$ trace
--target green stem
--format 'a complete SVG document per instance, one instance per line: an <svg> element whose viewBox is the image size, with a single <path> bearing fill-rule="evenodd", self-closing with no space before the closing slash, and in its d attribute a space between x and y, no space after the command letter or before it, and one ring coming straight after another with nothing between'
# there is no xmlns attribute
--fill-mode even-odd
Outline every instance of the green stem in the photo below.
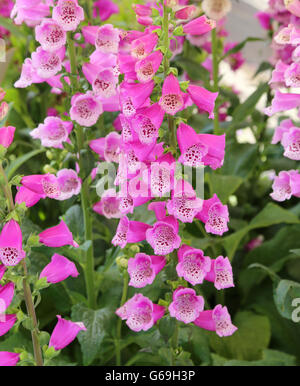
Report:
<svg viewBox="0 0 300 386"><path fill-rule="evenodd" d="M28 272L25 260L20 261L24 271L23 286L24 296L28 315L31 319L33 328L31 332L32 336L32 340L34 352L34 355L37 366L43 366L43 361L41 349L39 341L39 335L38 324L34 306L32 298L31 288L28 282ZM3 190L8 202L8 208L10 212L14 210L14 202L10 186L5 172L2 165L2 162L0 162L0 174L3 178L4 184Z"/></svg>
<svg viewBox="0 0 300 386"><path fill-rule="evenodd" d="M176 350L178 346L179 328L179 324L177 320L175 322L175 331L173 336L172 337L171 342L173 350L172 355L172 366L175 366L176 354Z"/></svg>
<svg viewBox="0 0 300 386"><path fill-rule="evenodd" d="M219 74L219 68L218 47L218 43L216 29L215 27L211 32L212 44L212 50L213 72L213 90L214 92L218 92L219 86L218 88ZM214 134L220 134L219 117L218 106L217 99L215 103L214 116Z"/></svg>
<svg viewBox="0 0 300 386"><path fill-rule="evenodd" d="M115 340L116 350L116 364L117 366L121 366L121 334L122 324L122 320L120 317L118 320L117 327L116 342ZM128 286L129 279L127 271L124 273L123 286L122 298L121 301L120 306L124 306L123 305L126 301L127 300Z"/></svg>
<svg viewBox="0 0 300 386"><path fill-rule="evenodd" d="M81 203L84 219L85 241L91 241L91 244L87 250L83 252L85 259L85 267L84 272L88 302L89 308L95 309L97 305L96 300L94 269L94 252L92 238L93 240L93 226L92 217L90 213L89 187L89 183L87 179L85 179L82 184L81 195ZM77 65L76 60L76 53L74 43L69 32L67 35L68 50L72 75L71 76L71 84L73 93L75 93L79 90ZM84 137L83 128L77 124L75 130L76 134L78 158L80 170L82 173L84 170L84 166L82 156L82 151L84 148Z"/></svg>

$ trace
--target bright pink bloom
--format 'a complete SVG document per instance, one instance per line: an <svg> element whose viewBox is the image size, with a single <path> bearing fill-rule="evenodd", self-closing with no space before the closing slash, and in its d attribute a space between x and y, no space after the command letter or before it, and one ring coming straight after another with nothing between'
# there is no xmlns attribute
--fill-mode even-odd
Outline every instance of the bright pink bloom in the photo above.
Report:
<svg viewBox="0 0 300 386"><path fill-rule="evenodd" d="M187 20L193 17L193 15L197 12L197 8L193 5L191 5L186 7L185 7L175 12L175 18L183 20Z"/></svg>
<svg viewBox="0 0 300 386"><path fill-rule="evenodd" d="M113 70L111 69L104 69L98 73L92 84L93 90L96 95L98 95L103 98L109 98L115 95L116 95L117 91L118 77L116 77Z"/></svg>
<svg viewBox="0 0 300 386"><path fill-rule="evenodd" d="M150 181L151 195L155 197L161 197L168 196L170 192L174 187L174 178L176 167L176 161L171 153L166 153L160 157L154 162L152 162L149 170L150 176ZM146 182L148 183L149 176L147 174L147 178Z"/></svg>
<svg viewBox="0 0 300 386"><path fill-rule="evenodd" d="M13 19L15 24L19 25L25 22L29 27L33 27L39 24L43 18L50 15L50 9L48 4L45 4L43 0L16 0L15 3L14 8L12 9L10 17Z"/></svg>
<svg viewBox="0 0 300 386"><path fill-rule="evenodd" d="M271 106L267 107L264 111L266 115L271 116L276 113L279 112L286 111L300 106L300 94L292 93L282 93L276 89L274 98L273 98Z"/></svg>
<svg viewBox="0 0 300 386"><path fill-rule="evenodd" d="M299 0L285 0L285 4L288 11L299 18L300 16L300 4Z"/></svg>
<svg viewBox="0 0 300 386"><path fill-rule="evenodd" d="M213 310L209 310L201 312L198 318L194 322L196 326L212 331L216 331L217 335L221 337L231 336L238 328L232 324L230 316L228 312L227 307L223 307L219 303Z"/></svg>
<svg viewBox="0 0 300 386"><path fill-rule="evenodd" d="M120 86L120 102L122 109L123 114L127 117L131 117L136 113L137 109L142 107L150 96L153 90L154 86L154 82L150 81L146 83L128 83L123 81Z"/></svg>
<svg viewBox="0 0 300 386"><path fill-rule="evenodd" d="M15 353L11 352L4 351L0 351L0 366L16 366L16 365L20 359L20 354Z"/></svg>
<svg viewBox="0 0 300 386"><path fill-rule="evenodd" d="M178 251L178 263L176 267L176 270L179 277L183 277L187 281L193 285L202 284L206 274L210 271L211 267L211 260L209 257L205 256L202 250L194 248L184 244L180 248Z"/></svg>
<svg viewBox="0 0 300 386"><path fill-rule="evenodd" d="M74 322L64 319L59 315L57 315L58 321L52 333L50 338L49 347L54 347L55 350L60 350L64 348L72 342L77 336L80 331L86 331L86 328L82 322Z"/></svg>
<svg viewBox="0 0 300 386"><path fill-rule="evenodd" d="M116 246L123 248L129 243L136 243L142 241L146 239L146 232L150 227L149 225L141 222L135 221L131 221L125 216L120 219L114 238L112 240L112 244Z"/></svg>
<svg viewBox="0 0 300 386"><path fill-rule="evenodd" d="M99 154L100 158L108 162L119 162L120 145L120 141L121 137L118 133L114 132L111 132L105 137L100 138L90 141L89 145L92 150L98 154Z"/></svg>
<svg viewBox="0 0 300 386"><path fill-rule="evenodd" d="M266 30L271 30L272 28L271 19L271 15L269 13L265 12L257 12L255 15L259 22L262 28Z"/></svg>
<svg viewBox="0 0 300 386"><path fill-rule="evenodd" d="M209 113L209 117L210 119L214 119L214 113L215 101L218 95L218 92L211 92L199 86L193 85L189 85L187 91L193 102L196 104L200 111L205 111Z"/></svg>
<svg viewBox="0 0 300 386"><path fill-rule="evenodd" d="M6 266L15 266L24 258L26 254L22 248L22 234L21 229L18 223L14 220L11 220L5 224L1 232L0 239L0 259L2 263Z"/></svg>
<svg viewBox="0 0 300 386"><path fill-rule="evenodd" d="M82 182L75 171L71 169L63 169L57 172L57 180L59 187L60 194L58 198L56 199L61 200L66 200L70 198L74 195L78 195L80 193L81 189Z"/></svg>
<svg viewBox="0 0 300 386"><path fill-rule="evenodd" d="M93 210L99 214L104 216L109 219L112 218L120 218L124 215L123 214L120 210L119 205L120 207L120 200L116 193L117 192L113 189L109 189L103 193L101 197L101 200L93 206Z"/></svg>
<svg viewBox="0 0 300 386"><path fill-rule="evenodd" d="M64 121L57 117L47 117L44 122L45 123L39 124L37 128L30 132L31 136L36 139L40 139L42 146L48 147L59 148L63 148L63 142L67 142L69 135L73 128L73 123L69 121Z"/></svg>
<svg viewBox="0 0 300 386"><path fill-rule="evenodd" d="M288 133L290 128L294 127L292 120L288 119L286 119L281 121L279 126L277 127L276 127L272 140L271 144L275 144L282 141L282 138L284 133Z"/></svg>
<svg viewBox="0 0 300 386"><path fill-rule="evenodd" d="M7 314L0 318L0 336L2 336L6 334L13 326L15 323L17 319L16 315L14 314Z"/></svg>
<svg viewBox="0 0 300 386"><path fill-rule="evenodd" d="M139 59L143 59L147 57L154 49L158 41L158 37L157 34L153 33L148 33L150 34L146 34L139 38L132 41L131 46L131 54L134 58Z"/></svg>
<svg viewBox="0 0 300 386"><path fill-rule="evenodd" d="M282 45L290 44L291 42L291 35L293 27L293 25L291 24L287 25L289 26L283 28L274 36L274 40L277 44Z"/></svg>
<svg viewBox="0 0 300 386"><path fill-rule="evenodd" d="M14 296L14 288L15 286L13 282L9 282L9 283L3 286L0 285L0 320L2 315L10 305Z"/></svg>
<svg viewBox="0 0 300 386"><path fill-rule="evenodd" d="M276 63L275 69L272 72L272 77L268 84L273 84L273 87L280 87L285 85L285 79L284 75L289 66L280 60Z"/></svg>
<svg viewBox="0 0 300 386"><path fill-rule="evenodd" d="M285 120L281 121L280 126L276 128L272 140L272 144L276 144L280 141L285 150L284 152L284 156L291 159L296 160L300 160L300 128L295 126L289 118Z"/></svg>
<svg viewBox="0 0 300 386"><path fill-rule="evenodd" d="M184 103L183 94L181 90L180 91L180 86L177 78L171 73L171 74L166 77L162 89L162 96L159 101L161 107L167 114L174 115L184 107Z"/></svg>
<svg viewBox="0 0 300 386"><path fill-rule="evenodd" d="M76 277L79 275L75 264L64 256L58 254L54 254L51 259L51 262L41 271L40 278L46 277L48 283L57 283L62 281L69 277L69 276Z"/></svg>
<svg viewBox="0 0 300 386"><path fill-rule="evenodd" d="M32 59L32 64L36 71L38 77L43 79L47 79L52 77L56 75L62 68L62 61L64 57L65 53L65 47L63 47L59 50L55 52L50 52L45 50L41 47L38 47L36 51L32 53L31 57Z"/></svg>
<svg viewBox="0 0 300 386"><path fill-rule="evenodd" d="M119 9L118 5L113 2L109 0L98 0L93 3L93 16L94 18L99 17L101 21L105 21L110 18L111 15L119 13Z"/></svg>
<svg viewBox="0 0 300 386"><path fill-rule="evenodd" d="M132 298L127 301L123 306L116 310L116 314L123 320L126 320L126 323L130 329L136 332L149 330L159 319L163 317L165 311L164 307L159 305L153 304L151 300L141 294L135 294Z"/></svg>
<svg viewBox="0 0 300 386"><path fill-rule="evenodd" d="M289 200L292 196L300 197L300 173L296 170L291 170L287 171L283 171L279 172L278 176L275 177L272 187L274 191L270 195L274 200L278 201L282 201Z"/></svg>
<svg viewBox="0 0 300 386"><path fill-rule="evenodd" d="M61 247L66 245L70 245L76 248L80 246L73 240L73 238L72 234L67 226L63 220L61 220L61 222L56 226L47 229L39 234L39 239L41 243L49 247Z"/></svg>
<svg viewBox="0 0 300 386"><path fill-rule="evenodd" d="M208 19L205 15L202 16L197 18L189 22L183 26L183 29L185 34L196 35L202 35L210 31L216 27L216 22L213 20Z"/></svg>
<svg viewBox="0 0 300 386"><path fill-rule="evenodd" d="M130 258L128 261L128 271L130 278L129 286L130 285L136 288L140 288L144 287L149 284L152 284L157 274L162 270L166 263L165 257L161 256L149 255L142 253L137 253L134 258Z"/></svg>
<svg viewBox="0 0 300 386"><path fill-rule="evenodd" d="M263 235L259 235L259 236L251 240L245 245L245 249L248 251L250 251L262 245L263 241L264 241L264 237Z"/></svg>
<svg viewBox="0 0 300 386"><path fill-rule="evenodd" d="M206 232L222 236L221 235L225 232L229 230L227 224L229 220L229 216L228 209L227 205L223 205L215 193L214 196L210 199L203 201L203 206L201 211L197 214L196 218L200 219L205 225Z"/></svg>
<svg viewBox="0 0 300 386"><path fill-rule="evenodd" d="M291 87L300 87L300 63L292 63L286 70L284 73L284 75L286 86Z"/></svg>
<svg viewBox="0 0 300 386"><path fill-rule="evenodd" d="M57 199L60 195L60 191L58 181L54 175L50 174L46 174L44 175L36 175L26 176L22 178L21 182L23 186L32 191L38 194L43 198L48 197L53 199Z"/></svg>
<svg viewBox="0 0 300 386"><path fill-rule="evenodd" d="M162 53L160 51L156 51L151 54L145 58L136 62L135 66L135 70L137 75L138 80L143 83L150 81L158 70L162 61L163 57Z"/></svg>
<svg viewBox="0 0 300 386"><path fill-rule="evenodd" d="M95 42L96 48L98 50L103 53L111 53L116 54L118 51L119 43L120 39L119 35L119 31L118 29L113 27L114 26L110 24L106 24L102 26L98 29L98 30Z"/></svg>
<svg viewBox="0 0 300 386"><path fill-rule="evenodd" d="M103 109L101 104L91 91L89 91L85 94L77 94L72 97L71 102L70 116L72 120L76 121L80 125L84 126L89 127L93 126L97 121L99 117L102 113Z"/></svg>
<svg viewBox="0 0 300 386"><path fill-rule="evenodd" d="M26 58L22 66L21 74L19 79L14 83L14 87L19 88L25 88L29 86L33 83L40 83L44 81L44 79L42 79L37 75L37 71L36 70L33 66L32 61L30 58Z"/></svg>
<svg viewBox="0 0 300 386"><path fill-rule="evenodd" d="M167 209L169 214L172 215L179 220L185 223L187 222L192 223L195 216L202 208L203 201L199 198L196 197L196 194L192 187L187 181L183 180L178 180L175 185L175 188L172 195L172 199L167 202Z"/></svg>
<svg viewBox="0 0 300 386"><path fill-rule="evenodd" d="M0 128L0 145L1 145L6 148L8 148L11 144L13 142L15 130L16 130L15 127L11 126L6 126L8 127L4 127Z"/></svg>
<svg viewBox="0 0 300 386"><path fill-rule="evenodd" d="M2 279L6 270L6 269L5 265L4 265L0 263L0 281Z"/></svg>
<svg viewBox="0 0 300 386"><path fill-rule="evenodd" d="M202 296L197 296L195 290L190 288L178 287L173 293L173 300L169 307L170 315L171 317L175 317L178 320L186 324L194 322L197 319L204 308L204 300Z"/></svg>
<svg viewBox="0 0 300 386"><path fill-rule="evenodd" d="M211 260L211 270L207 274L204 279L214 283L215 288L219 290L227 288L234 287L233 278L233 276L231 264L228 258L228 257L219 256L216 260Z"/></svg>
<svg viewBox="0 0 300 386"><path fill-rule="evenodd" d="M44 50L52 52L56 51L62 47L66 44L66 32L58 23L51 19L44 19L40 25L36 26L35 31L35 35L36 39L41 45Z"/></svg>
<svg viewBox="0 0 300 386"><path fill-rule="evenodd" d="M20 188L19 186L17 193L15 197L15 202L19 204L21 204L23 201L28 209L29 208L35 205L40 199L44 197L44 195L41 195L32 191L33 190L28 189L23 186L21 186Z"/></svg>
<svg viewBox="0 0 300 386"><path fill-rule="evenodd" d="M77 28L80 22L84 20L84 12L83 8L79 6L77 0L58 0L57 5L53 9L52 18L61 25L62 28L66 31L75 31Z"/></svg>
<svg viewBox="0 0 300 386"><path fill-rule="evenodd" d="M197 134L193 128L188 125L181 123L178 128L177 133L177 138L181 154L179 161L185 165L193 167L198 167L202 165L208 165L213 169L217 169L223 165L225 153L225 134L221 135L205 134Z"/></svg>
<svg viewBox="0 0 300 386"><path fill-rule="evenodd" d="M150 144L156 141L158 137L158 132L161 125L163 121L164 116L164 112L161 108L157 102L149 107L138 110L137 114L133 118L133 129L137 132L139 140L144 144Z"/></svg>
<svg viewBox="0 0 300 386"><path fill-rule="evenodd" d="M232 70L235 71L237 70L244 64L245 60L243 57L241 52L240 51L229 55L226 59L226 60L229 64ZM239 43L233 42L229 42L225 45L224 49L224 53L226 53L230 50L234 48Z"/></svg>

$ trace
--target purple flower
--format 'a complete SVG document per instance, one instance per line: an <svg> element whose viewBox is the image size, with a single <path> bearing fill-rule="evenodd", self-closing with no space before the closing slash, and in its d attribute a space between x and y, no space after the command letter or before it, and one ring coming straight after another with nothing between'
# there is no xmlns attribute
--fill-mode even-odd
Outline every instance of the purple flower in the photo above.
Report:
<svg viewBox="0 0 300 386"><path fill-rule="evenodd" d="M79 274L75 265L75 264L65 257L58 254L54 254L51 259L51 261L42 271L39 278L46 277L48 283L56 283L60 282L71 276L76 278Z"/></svg>
<svg viewBox="0 0 300 386"><path fill-rule="evenodd" d="M204 300L202 296L197 296L195 290L190 288L178 287L173 293L173 300L169 307L170 315L171 317L175 317L178 320L185 323L185 324L194 322L198 317L200 313L204 308Z"/></svg>
<svg viewBox="0 0 300 386"><path fill-rule="evenodd" d="M140 288L144 287L149 284L152 284L157 274L162 270L166 263L166 259L162 256L149 255L142 253L137 253L134 258L130 258L128 261L128 271L130 278L129 286L130 285L136 288Z"/></svg>

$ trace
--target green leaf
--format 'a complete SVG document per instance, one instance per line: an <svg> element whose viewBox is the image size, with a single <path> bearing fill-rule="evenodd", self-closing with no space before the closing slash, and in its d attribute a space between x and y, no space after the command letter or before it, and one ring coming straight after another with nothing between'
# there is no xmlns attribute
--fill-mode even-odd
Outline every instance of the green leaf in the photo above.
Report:
<svg viewBox="0 0 300 386"><path fill-rule="evenodd" d="M177 64L184 70L188 73L190 79L194 81L200 80L205 82L207 81L208 82L210 78L210 74L208 70L205 68L199 63L189 59L180 57L176 60L176 64Z"/></svg>
<svg viewBox="0 0 300 386"><path fill-rule="evenodd" d="M221 170L223 175L238 176L238 177L247 178L253 170L257 162L258 158L258 146L255 144L247 144L231 143L227 143L226 146L226 150L224 164Z"/></svg>
<svg viewBox="0 0 300 386"><path fill-rule="evenodd" d="M243 182L243 178L236 176L231 176L223 175L212 173L208 174L207 175L207 179L210 187L210 191L217 194L222 203L225 204L227 203L229 196L233 194L239 187L242 183Z"/></svg>
<svg viewBox="0 0 300 386"><path fill-rule="evenodd" d="M15 24L8 18L6 18L0 17L0 25L9 31L18 38L24 39L25 36L19 28L15 26Z"/></svg>
<svg viewBox="0 0 300 386"><path fill-rule="evenodd" d="M38 150L34 150L16 159L12 162L9 165L6 169L6 174L7 172L8 179L11 179L18 169L25 163L30 159L39 154L46 151L43 149L36 149Z"/></svg>
<svg viewBox="0 0 300 386"><path fill-rule="evenodd" d="M223 338L218 337L214 332L209 334L210 343L215 352L219 355L225 358L232 359L246 360L248 361L261 359L263 350L267 348L269 344L271 335L270 324L269 320L266 316L258 315L248 311L240 311L234 319L234 324L239 328L232 336Z"/></svg>
<svg viewBox="0 0 300 386"><path fill-rule="evenodd" d="M67 210L67 212L63 215L63 219L68 226L73 235L75 239L82 239L84 236L84 224L83 213L81 208L79 205L75 205L71 207Z"/></svg>
<svg viewBox="0 0 300 386"><path fill-rule="evenodd" d="M83 361L84 365L90 365L96 357L101 347L102 342L107 335L107 329L110 317L111 317L111 311L107 308L96 310L89 309L84 304L78 304L72 307L72 320L77 320L83 322L88 331L82 332L78 335L78 339L80 343L83 355Z"/></svg>
<svg viewBox="0 0 300 386"><path fill-rule="evenodd" d="M221 61L222 61L227 57L242 50L247 43L250 42L263 41L263 39L261 38L253 37L249 37L244 40L228 51L223 56L220 60Z"/></svg>
<svg viewBox="0 0 300 386"><path fill-rule="evenodd" d="M281 280L278 285L274 289L273 295L274 297L274 301L278 311L284 318L288 319L292 319L293 313L296 309L296 307L300 305L300 284L289 280ZM299 299L299 302L297 304L292 302L296 300L294 299Z"/></svg>

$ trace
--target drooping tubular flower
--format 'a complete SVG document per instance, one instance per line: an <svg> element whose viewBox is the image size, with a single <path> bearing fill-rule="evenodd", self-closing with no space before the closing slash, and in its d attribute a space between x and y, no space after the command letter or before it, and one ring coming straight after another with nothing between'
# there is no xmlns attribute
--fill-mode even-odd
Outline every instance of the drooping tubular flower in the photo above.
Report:
<svg viewBox="0 0 300 386"><path fill-rule="evenodd" d="M77 28L80 22L84 20L84 12L83 8L79 6L77 0L58 0L57 5L53 9L52 18L66 31L75 31Z"/></svg>
<svg viewBox="0 0 300 386"><path fill-rule="evenodd" d="M40 78L37 74L37 72L32 63L32 61L30 58L26 58L22 66L21 74L19 79L14 83L14 87L19 88L25 88L29 86L33 83L40 83L44 81L44 79Z"/></svg>
<svg viewBox="0 0 300 386"><path fill-rule="evenodd" d="M0 319L0 337L4 335L12 328L15 323L17 319L16 315L14 314L5 314L7 315L3 315Z"/></svg>
<svg viewBox="0 0 300 386"><path fill-rule="evenodd" d="M186 20L190 19L197 13L197 9L196 6L192 5L188 6L187 6L183 8L182 8L175 12L175 18L177 19Z"/></svg>
<svg viewBox="0 0 300 386"><path fill-rule="evenodd" d="M99 17L101 21L105 21L110 18L111 15L119 13L119 6L110 0L98 0L93 3L93 16L94 18Z"/></svg>
<svg viewBox="0 0 300 386"><path fill-rule="evenodd" d="M11 220L5 224L1 232L0 239L0 259L4 266L14 266L18 264L26 255L22 247L22 232L20 226L15 220Z"/></svg>
<svg viewBox="0 0 300 386"><path fill-rule="evenodd" d="M73 123L69 121L64 121L57 117L47 117L43 123L39 124L37 128L31 131L30 134L33 138L42 140L41 141L42 146L48 147L59 148L63 148L63 142L67 142L69 135L73 128Z"/></svg>
<svg viewBox="0 0 300 386"><path fill-rule="evenodd" d="M134 258L130 258L128 261L128 273L130 277L129 285L130 285L136 288L140 288L144 287L149 284L152 284L157 274L162 270L166 263L166 260L164 256L148 255L144 253L137 253Z"/></svg>
<svg viewBox="0 0 300 386"><path fill-rule="evenodd" d="M150 81L158 70L162 61L163 57L162 53L159 51L155 51L145 58L141 60L136 62L135 66L135 70L137 75L138 80L143 83Z"/></svg>
<svg viewBox="0 0 300 386"><path fill-rule="evenodd" d="M100 158L108 162L119 162L120 146L120 140L121 138L119 134L115 132L111 132L105 137L100 138L90 141L89 145L92 150L98 154L99 154Z"/></svg>
<svg viewBox="0 0 300 386"><path fill-rule="evenodd" d="M124 215L123 214L120 210L120 200L116 193L115 189L108 189L102 194L101 199L100 201L93 206L93 210L97 213L104 216L109 219L112 218L120 218Z"/></svg>
<svg viewBox="0 0 300 386"><path fill-rule="evenodd" d="M100 71L94 79L92 85L93 90L96 95L98 95L103 98L109 98L115 95L116 95L117 91L116 86L117 88L118 79L115 75L113 70L111 69L105 69L101 71Z"/></svg>
<svg viewBox="0 0 300 386"><path fill-rule="evenodd" d="M298 170L290 170L288 171L281 171L274 179L273 186L272 184L273 191L270 195L274 200L278 201L282 201L289 200L293 196L300 197L300 175Z"/></svg>
<svg viewBox="0 0 300 386"><path fill-rule="evenodd" d="M197 296L194 289L182 287L178 287L173 293L173 300L169 307L170 315L171 317L175 317L178 320L185 323L185 324L194 322L197 319L204 308L204 300L202 296Z"/></svg>
<svg viewBox="0 0 300 386"><path fill-rule="evenodd" d="M41 195L31 190L26 188L23 186L19 187L18 188L17 193L15 197L15 202L19 204L23 203L24 202L27 208L29 208L35 205L40 199L44 198L44 195Z"/></svg>
<svg viewBox="0 0 300 386"><path fill-rule="evenodd" d="M66 31L55 21L51 19L44 19L40 25L36 26L35 31L35 36L36 40L40 43L43 49L50 52L57 51L66 44Z"/></svg>
<svg viewBox="0 0 300 386"><path fill-rule="evenodd" d="M176 270L179 277L183 277L187 281L193 285L202 284L206 275L210 272L211 268L211 260L208 256L204 256L204 254L202 250L191 247L185 244L183 244L178 251L178 263L176 267Z"/></svg>
<svg viewBox="0 0 300 386"><path fill-rule="evenodd" d="M150 176L150 182L151 195L155 197L160 197L169 196L170 191L174 189L174 176L176 167L176 163L175 159L171 153L166 153L160 157L154 162L152 162L149 170ZM149 180L146 180L147 183Z"/></svg>
<svg viewBox="0 0 300 386"><path fill-rule="evenodd" d="M120 86L120 102L122 109L123 114L127 117L133 116L136 112L138 108L144 107L145 103L150 96L154 88L154 84L153 80L146 83L134 83L122 82Z"/></svg>
<svg viewBox="0 0 300 386"><path fill-rule="evenodd" d="M25 22L29 27L33 27L39 24L42 19L50 15L50 10L49 5L42 0L16 0L10 16L14 21L15 24L19 25Z"/></svg>
<svg viewBox="0 0 300 386"><path fill-rule="evenodd" d="M62 281L69 277L69 276L76 277L80 274L79 273L74 263L65 257L58 254L54 254L51 259L51 262L41 271L40 278L46 277L48 283L57 283Z"/></svg>
<svg viewBox="0 0 300 386"><path fill-rule="evenodd" d="M8 127L1 127L0 130L0 145L6 148L8 148L11 144L13 142L15 130L15 127L11 126L6 126Z"/></svg>
<svg viewBox="0 0 300 386"><path fill-rule="evenodd" d="M95 43L96 49L103 53L110 53L117 54L118 52L119 43L120 39L119 35L119 31L118 29L113 27L113 25L109 24L105 24L98 29L97 35L95 41Z"/></svg>
<svg viewBox="0 0 300 386"><path fill-rule="evenodd" d="M76 248L80 246L73 240L73 238L72 234L67 226L63 220L58 224L59 225L47 229L39 234L39 242L49 247L61 247L66 245L70 245Z"/></svg>
<svg viewBox="0 0 300 386"><path fill-rule="evenodd" d="M172 215L177 219L184 223L188 222L192 223L196 215L202 208L203 201L199 198L196 197L196 194L193 188L187 181L183 180L178 180L172 193L172 199L167 202L167 207L168 213Z"/></svg>
<svg viewBox="0 0 300 386"><path fill-rule="evenodd" d="M130 51L131 49L131 55L135 58L140 60L146 58L154 49L158 41L158 35L154 33L144 34L143 36L132 41Z"/></svg>
<svg viewBox="0 0 300 386"><path fill-rule="evenodd" d="M292 87L299 88L300 86L300 63L293 63L285 70L284 75L285 82L287 87Z"/></svg>
<svg viewBox="0 0 300 386"><path fill-rule="evenodd" d="M227 288L234 287L233 278L232 268L229 260L228 257L219 256L216 260L211 260L211 269L207 274L204 279L214 283L215 288L219 290Z"/></svg>
<svg viewBox="0 0 300 386"><path fill-rule="evenodd" d="M19 362L20 358L20 354L11 352L4 351L0 351L0 366L10 366L8 367L15 366Z"/></svg>
<svg viewBox="0 0 300 386"><path fill-rule="evenodd" d="M280 125L276 128L271 143L274 144L280 142L284 148L284 156L293 160L300 160L300 128L295 126L290 118L285 120L281 121Z"/></svg>
<svg viewBox="0 0 300 386"><path fill-rule="evenodd" d="M212 331L216 331L217 335L221 337L231 336L238 328L232 324L230 316L226 307L219 304L213 310L209 310L201 312L198 318L194 322L196 326Z"/></svg>
<svg viewBox="0 0 300 386"><path fill-rule="evenodd" d="M136 221L132 221L127 218L127 215L121 218L117 228L115 236L112 240L112 244L116 246L123 248L129 243L134 243L142 241L146 239L146 232L150 227L149 225L141 222Z"/></svg>
<svg viewBox="0 0 300 386"><path fill-rule="evenodd" d="M72 120L76 121L80 125L84 126L89 127L93 126L97 121L100 115L102 114L103 110L102 106L98 99L97 99L90 90L85 94L77 94L72 97L71 102L70 116Z"/></svg>
<svg viewBox="0 0 300 386"><path fill-rule="evenodd" d="M21 183L24 187L38 194L43 198L48 197L54 199L58 199L61 193L59 187L57 177L52 174L48 174L42 175L34 175L26 176L22 178Z"/></svg>
<svg viewBox="0 0 300 386"><path fill-rule="evenodd" d="M182 93L179 83L177 78L171 73L165 78L162 89L162 96L159 101L159 104L161 107L167 114L174 115L184 107L183 91Z"/></svg>
<svg viewBox="0 0 300 386"><path fill-rule="evenodd" d="M82 322L74 322L64 319L59 315L57 315L58 321L52 333L50 338L49 347L54 347L55 350L60 350L64 348L72 342L77 336L80 331L86 331L86 328Z"/></svg>
<svg viewBox="0 0 300 386"><path fill-rule="evenodd" d="M186 89L190 97L195 104L196 104L200 111L205 111L209 113L209 117L210 119L214 119L214 113L215 101L218 95L218 92L211 92L202 87L194 85L188 85L190 86Z"/></svg>
<svg viewBox="0 0 300 386"><path fill-rule="evenodd" d="M1 317L10 305L14 296L14 288L15 286L13 282L10 282L3 286L0 285L0 320L1 318Z"/></svg>
<svg viewBox="0 0 300 386"><path fill-rule="evenodd" d="M216 27L216 22L213 20L208 19L205 15L202 16L197 18L189 22L183 26L183 30L185 34L194 35L202 35L210 31Z"/></svg>
<svg viewBox="0 0 300 386"><path fill-rule="evenodd" d="M203 1L201 5L203 10L209 18L213 19L214 20L220 20L223 18L231 11L232 5L230 0L203 0Z"/></svg>
<svg viewBox="0 0 300 386"><path fill-rule="evenodd" d="M181 153L179 160L182 164L193 167L198 167L204 165L208 165L213 169L217 169L223 165L225 153L225 134L221 135L205 134L197 134L193 128L188 125L181 123L178 128L177 135L178 142Z"/></svg>
<svg viewBox="0 0 300 386"><path fill-rule="evenodd" d="M299 0L284 0L284 3L286 7L286 9L294 15L300 18L300 5Z"/></svg>
<svg viewBox="0 0 300 386"><path fill-rule="evenodd" d="M286 111L300 106L300 94L294 93L283 93L276 89L274 98L273 98L271 106L267 107L264 111L266 115L271 116L278 112Z"/></svg>
<svg viewBox="0 0 300 386"><path fill-rule="evenodd" d="M215 193L212 198L203 201L202 210L195 216L205 224L205 228L206 232L222 236L221 235L225 232L229 230L227 224L229 220L229 216L228 209L227 205L223 205Z"/></svg>
<svg viewBox="0 0 300 386"><path fill-rule="evenodd" d="M60 48L59 50L54 52L50 52L45 50L40 46L36 51L32 53L31 57L33 66L37 73L37 76L43 79L47 79L52 77L56 75L62 68L62 61L65 55L65 47Z"/></svg>
<svg viewBox="0 0 300 386"><path fill-rule="evenodd" d="M165 310L166 309L162 306L154 304L150 299L146 297L141 294L135 294L132 298L127 301L124 305L117 309L116 313L122 320L126 320L126 323L130 329L136 332L149 330L159 319L163 317Z"/></svg>
<svg viewBox="0 0 300 386"><path fill-rule="evenodd" d="M78 195L79 194L81 190L81 186L82 182L75 171L71 169L63 169L57 172L57 180L59 187L60 194L58 198L56 199L61 200L66 200L70 198L74 195Z"/></svg>

